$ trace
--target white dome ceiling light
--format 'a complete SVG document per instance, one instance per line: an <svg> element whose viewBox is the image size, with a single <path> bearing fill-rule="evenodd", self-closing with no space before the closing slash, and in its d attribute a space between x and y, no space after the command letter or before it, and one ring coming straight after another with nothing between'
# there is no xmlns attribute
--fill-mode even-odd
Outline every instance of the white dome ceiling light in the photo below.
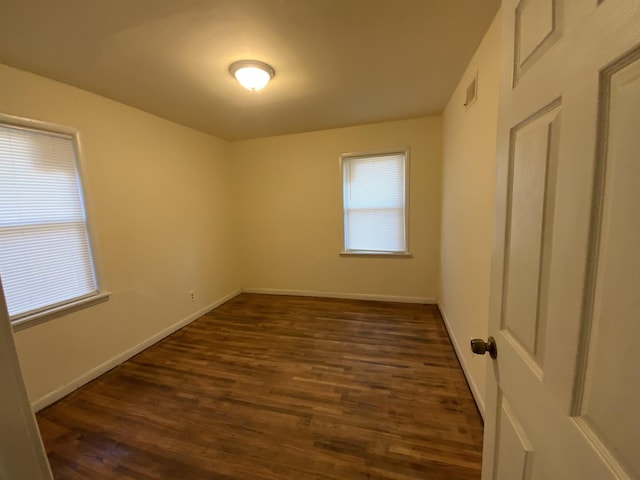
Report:
<svg viewBox="0 0 640 480"><path fill-rule="evenodd" d="M243 87L251 91L257 91L263 89L275 75L275 70L267 64L259 61L251 60L242 60L232 63L229 68L229 71L238 81Z"/></svg>

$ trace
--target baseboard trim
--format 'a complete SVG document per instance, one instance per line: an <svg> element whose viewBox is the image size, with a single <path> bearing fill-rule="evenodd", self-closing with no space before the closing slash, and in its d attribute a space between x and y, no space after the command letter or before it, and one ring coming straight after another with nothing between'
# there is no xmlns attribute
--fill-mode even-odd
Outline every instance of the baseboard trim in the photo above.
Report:
<svg viewBox="0 0 640 480"><path fill-rule="evenodd" d="M455 351L460 364L464 373L467 382L469 386L481 416L484 420L484 415L485 407L484 400L479 393L477 385L471 376L462 354L462 351L457 339L454 334L445 312L440 303L437 304L437 305L443 319L447 332Z"/></svg>
<svg viewBox="0 0 640 480"><path fill-rule="evenodd" d="M182 319L176 323L166 328L140 343L90 370L70 382L34 401L31 404L33 411L37 412L50 405L112 369L168 336L199 318L205 314L230 300L240 294L242 290L236 290Z"/></svg>
<svg viewBox="0 0 640 480"><path fill-rule="evenodd" d="M243 288L243 293L278 295L305 296L327 298L353 299L360 300L382 301L408 303L431 304L436 304L436 299L431 297L420 297L366 294L334 292L314 291L296 290L276 289L254 288Z"/></svg>

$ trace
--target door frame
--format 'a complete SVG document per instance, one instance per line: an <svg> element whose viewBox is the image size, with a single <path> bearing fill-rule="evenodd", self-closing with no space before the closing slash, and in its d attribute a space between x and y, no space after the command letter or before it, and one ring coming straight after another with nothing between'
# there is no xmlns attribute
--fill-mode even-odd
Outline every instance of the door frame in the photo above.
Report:
<svg viewBox="0 0 640 480"><path fill-rule="evenodd" d="M52 480L52 475L45 451L32 408L29 402L16 350L13 333L2 287L0 280L0 389L3 393L3 399L0 403L0 423L3 433L0 437L0 480L20 479L31 480Z"/></svg>

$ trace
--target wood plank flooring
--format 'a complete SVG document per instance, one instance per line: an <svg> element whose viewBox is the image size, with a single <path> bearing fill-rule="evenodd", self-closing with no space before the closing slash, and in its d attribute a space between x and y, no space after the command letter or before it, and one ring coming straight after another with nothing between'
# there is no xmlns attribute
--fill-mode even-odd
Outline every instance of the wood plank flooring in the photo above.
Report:
<svg viewBox="0 0 640 480"><path fill-rule="evenodd" d="M475 480L480 478L482 424L437 310L434 306L301 297L242 294L40 413L37 417L55 479L154 479L185 480L194 479L399 480L418 479Z"/></svg>

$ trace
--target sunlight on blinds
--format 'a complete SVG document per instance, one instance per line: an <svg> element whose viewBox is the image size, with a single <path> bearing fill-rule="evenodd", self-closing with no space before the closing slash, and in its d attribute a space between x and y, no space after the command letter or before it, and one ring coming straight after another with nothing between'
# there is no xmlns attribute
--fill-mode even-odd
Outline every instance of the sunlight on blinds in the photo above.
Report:
<svg viewBox="0 0 640 480"><path fill-rule="evenodd" d="M0 274L10 315L13 319L93 294L97 292L83 205L81 188L75 162L74 140L72 136L0 124Z"/></svg>

